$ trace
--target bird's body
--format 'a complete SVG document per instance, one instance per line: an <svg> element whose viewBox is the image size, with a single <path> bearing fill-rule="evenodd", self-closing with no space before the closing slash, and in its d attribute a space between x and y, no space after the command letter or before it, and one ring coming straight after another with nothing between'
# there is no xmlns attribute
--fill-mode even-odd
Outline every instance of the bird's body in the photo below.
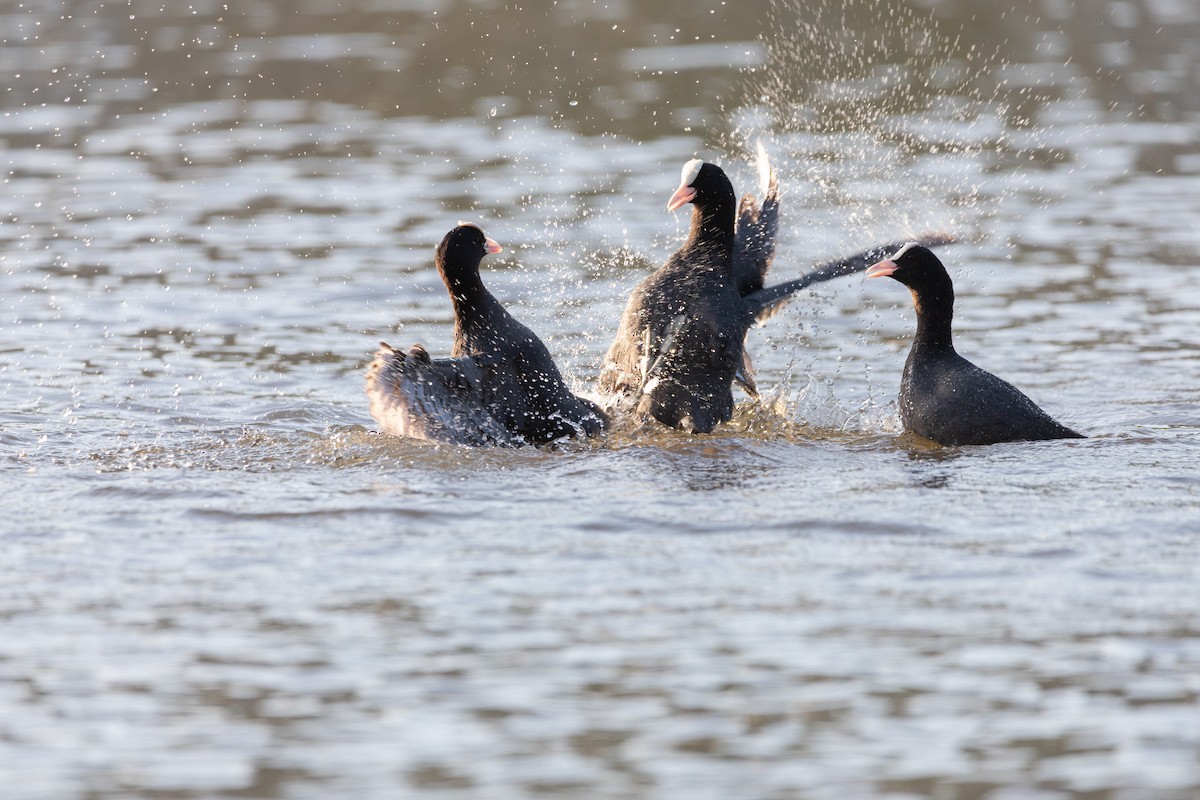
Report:
<svg viewBox="0 0 1200 800"><path fill-rule="evenodd" d="M899 399L900 420L906 429L942 445L951 446L1000 443L1009 441L1083 438L1078 433L1058 423L1014 386L963 358L953 347L951 332L954 297L952 281L941 262L926 248L910 243L889 259L872 266L867 277L892 277L911 288L917 315L917 331L904 368Z"/></svg>
<svg viewBox="0 0 1200 800"><path fill-rule="evenodd" d="M528 327L517 321L483 285L478 269L483 255L501 249L475 226L462 224L446 235L438 249L437 263L453 303L455 319L454 340L449 359L432 359L420 344L403 353L383 343L368 372L367 393L371 400L371 413L387 433L442 442L475 445L542 444L565 436L592 435L603 428L607 419L596 405L570 392L544 343Z"/></svg>
<svg viewBox="0 0 1200 800"><path fill-rule="evenodd" d="M705 433L732 417L733 405L731 386L742 364L742 331L730 323L740 312L740 298L730 278L728 250L703 252L702 245L675 253L664 266L634 290L601 374L601 392L634 398L636 414L651 417L668 426Z"/></svg>
<svg viewBox="0 0 1200 800"><path fill-rule="evenodd" d="M906 361L900 397L900 415L905 428L933 441L950 446L994 443L1007 441L1081 438L1079 434L1058 423L1014 386L970 362L955 352L927 354L914 347Z"/></svg>

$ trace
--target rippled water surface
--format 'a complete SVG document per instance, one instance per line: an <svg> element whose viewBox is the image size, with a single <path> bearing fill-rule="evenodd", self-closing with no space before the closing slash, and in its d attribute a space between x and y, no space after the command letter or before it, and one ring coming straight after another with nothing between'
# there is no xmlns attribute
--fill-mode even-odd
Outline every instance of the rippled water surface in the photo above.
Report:
<svg viewBox="0 0 1200 800"><path fill-rule="evenodd" d="M969 2L492 2L0 3L0 388L0 575L0 784L4 798L763 798L1131 799L1200 797L1200 74L1200 11L1184 0ZM484 262L489 286L548 343L575 388L589 393L629 290L679 243L688 219L662 211L685 159L717 160L749 191L754 141L764 141L781 174L786 219L773 276L784 280L833 255L929 230L953 230L961 242L941 252L956 281L958 349L1018 385L1088 440L937 449L900 433L894 400L914 320L906 291L894 282L849 278L811 290L749 338L763 395L710 437L621 425L602 441L512 452L440 447L375 434L363 390L363 369L378 340L448 352L452 316L431 259L436 242L460 218L478 221L507 251Z"/></svg>

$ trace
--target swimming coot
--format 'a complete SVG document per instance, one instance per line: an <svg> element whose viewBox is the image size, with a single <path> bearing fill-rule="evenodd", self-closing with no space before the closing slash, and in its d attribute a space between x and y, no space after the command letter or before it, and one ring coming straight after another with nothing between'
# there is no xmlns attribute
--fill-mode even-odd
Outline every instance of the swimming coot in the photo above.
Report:
<svg viewBox="0 0 1200 800"><path fill-rule="evenodd" d="M420 344L405 352L382 343L367 374L367 393L371 402L371 413L385 432L415 438L469 445L503 445L542 444L562 437L595 434L605 427L607 418L595 404L571 393L544 344L530 329L516 320L484 286L478 269L485 254L501 252L501 247L474 224L461 223L445 235L436 252L436 264L451 298L455 317L454 342L449 359L432 359Z"/></svg>
<svg viewBox="0 0 1200 800"><path fill-rule="evenodd" d="M889 258L868 268L867 278L891 277L910 288L917 317L917 331L904 368L899 401L901 419L905 428L937 443L948 446L1084 437L1054 420L1015 387L966 360L955 351L951 338L954 293L951 278L938 258L929 249L910 242Z"/></svg>
<svg viewBox="0 0 1200 800"><path fill-rule="evenodd" d="M899 246L892 244L828 263L802 277L764 289L765 278L773 258L779 223L778 185L763 148L759 147L758 163L763 200L761 206L748 194L739 205L732 185L722 168L695 158L684 165L679 186L666 205L670 212L691 202L693 209L688 238L660 269L643 280L632 292L601 371L599 387L614 407L629 407L639 415L685 431L707 433L731 417L734 404L731 385L736 381L753 396L756 392L751 361L743 343L750 328L774 315L799 289L866 268ZM936 236L921 240L931 245L948 242L950 237Z"/></svg>

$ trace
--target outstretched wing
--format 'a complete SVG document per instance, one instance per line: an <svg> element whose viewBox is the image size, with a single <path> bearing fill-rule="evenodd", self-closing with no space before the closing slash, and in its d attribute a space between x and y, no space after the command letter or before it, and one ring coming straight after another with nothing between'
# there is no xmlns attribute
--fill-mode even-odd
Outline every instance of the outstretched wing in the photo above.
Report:
<svg viewBox="0 0 1200 800"><path fill-rule="evenodd" d="M852 274L863 270L875 263L888 257L906 243L889 243L840 259L828 262L816 269L796 279L755 291L744 297L744 307L750 323L762 323L782 309L796 292L813 284ZM936 232L914 240L926 247L934 247L955 242L954 236Z"/></svg>
<svg viewBox="0 0 1200 800"><path fill-rule="evenodd" d="M371 413L386 433L445 443L469 445L499 445L516 446L524 443L523 438L510 432L490 411L482 387L484 374L489 367L472 356L433 360L421 345L415 345L405 353L383 342L367 373L367 392L371 405Z"/></svg>
<svg viewBox="0 0 1200 800"><path fill-rule="evenodd" d="M749 194L743 197L740 203L735 232L732 263L734 277L740 295L745 296L761 289L775 252L779 223L778 182L763 145L759 142L757 148L757 163L763 200L760 208L754 196Z"/></svg>

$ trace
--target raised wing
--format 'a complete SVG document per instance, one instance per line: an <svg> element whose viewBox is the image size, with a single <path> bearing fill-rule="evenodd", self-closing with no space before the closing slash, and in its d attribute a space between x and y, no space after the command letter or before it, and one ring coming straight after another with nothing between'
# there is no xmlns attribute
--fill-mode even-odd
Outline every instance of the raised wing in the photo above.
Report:
<svg viewBox="0 0 1200 800"><path fill-rule="evenodd" d="M774 171L770 165L766 151L760 141L757 150L757 163L763 199L761 208L753 195L747 194L740 202L735 232L732 263L734 276L739 293L745 296L762 289L768 271L774 255L779 225L778 182Z"/></svg>
<svg viewBox="0 0 1200 800"><path fill-rule="evenodd" d="M482 388L485 371L494 368L471 356L433 360L422 345L415 345L405 353L382 342L367 374L367 392L371 406L371 413L385 432L401 436L452 444L514 446L524 444L524 438L510 432L491 412Z"/></svg>

